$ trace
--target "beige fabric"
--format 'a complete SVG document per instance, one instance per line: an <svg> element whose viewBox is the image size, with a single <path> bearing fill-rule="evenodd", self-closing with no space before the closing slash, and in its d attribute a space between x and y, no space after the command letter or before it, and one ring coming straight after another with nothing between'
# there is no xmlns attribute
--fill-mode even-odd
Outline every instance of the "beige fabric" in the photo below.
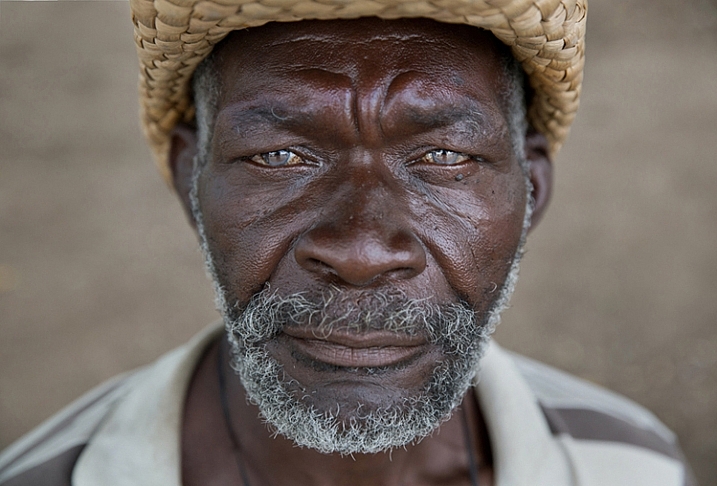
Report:
<svg viewBox="0 0 717 486"><path fill-rule="evenodd" d="M190 97L189 81L196 67L229 32L274 21L295 21L307 19L345 19L373 16L389 19L405 17L425 17L444 22L468 24L489 30L512 49L513 54L522 64L535 93L528 113L533 126L548 137L553 154L557 151L565 139L577 111L583 74L587 0L130 0L137 50L140 63L140 97L142 123L159 168L166 180L170 177L167 163L169 144L168 135L177 122L193 120L194 111Z"/></svg>
<svg viewBox="0 0 717 486"><path fill-rule="evenodd" d="M575 440L567 435L559 437L573 466L574 473L576 477L575 484L582 486L642 486L671 485L682 486L687 484L684 465L680 461L657 454L649 450L625 444L596 441Z"/></svg>
<svg viewBox="0 0 717 486"><path fill-rule="evenodd" d="M481 361L476 393L490 436L496 480L496 486L530 485L560 486L572 484L570 466L559 444L555 441L537 401L531 390L524 380L510 355L504 352L492 341L487 353Z"/></svg>

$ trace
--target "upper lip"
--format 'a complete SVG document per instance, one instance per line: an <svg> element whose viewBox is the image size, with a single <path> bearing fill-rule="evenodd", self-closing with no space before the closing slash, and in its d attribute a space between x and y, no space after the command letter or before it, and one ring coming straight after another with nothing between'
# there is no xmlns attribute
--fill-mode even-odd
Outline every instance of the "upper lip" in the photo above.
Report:
<svg viewBox="0 0 717 486"><path fill-rule="evenodd" d="M315 341L323 341L355 349L385 347L411 347L420 346L426 344L426 340L424 336L420 335L411 335L389 331L372 330L361 332L355 332L339 330L324 331L315 328L297 327L288 326L282 331L287 335L294 338Z"/></svg>

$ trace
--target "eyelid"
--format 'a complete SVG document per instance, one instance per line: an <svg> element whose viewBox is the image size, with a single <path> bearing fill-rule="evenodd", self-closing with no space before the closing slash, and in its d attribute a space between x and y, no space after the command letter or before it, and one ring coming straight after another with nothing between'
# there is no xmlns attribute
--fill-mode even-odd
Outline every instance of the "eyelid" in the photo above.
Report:
<svg viewBox="0 0 717 486"><path fill-rule="evenodd" d="M281 168L302 165L317 165L312 161L308 160L295 152L295 151L287 149L280 149L253 155L245 158L244 160L250 161L264 167L277 168ZM285 151L288 155L288 160L284 163L272 164L267 161L267 158L273 154L278 154Z"/></svg>
<svg viewBox="0 0 717 486"><path fill-rule="evenodd" d="M421 163L422 162L430 165L448 167L460 165L468 161L479 161L484 160L480 157L476 157L462 152L441 148L437 148L427 152L415 161ZM451 157L456 157L457 161L443 163L436 160L435 154L439 154L440 152L443 155L450 154Z"/></svg>

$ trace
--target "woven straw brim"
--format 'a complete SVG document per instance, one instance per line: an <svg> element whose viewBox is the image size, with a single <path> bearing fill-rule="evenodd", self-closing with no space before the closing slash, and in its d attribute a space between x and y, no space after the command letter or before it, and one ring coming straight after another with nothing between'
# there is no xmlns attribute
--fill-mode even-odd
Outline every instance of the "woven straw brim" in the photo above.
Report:
<svg viewBox="0 0 717 486"><path fill-rule="evenodd" d="M194 117L189 83L196 66L209 55L214 46L234 30L258 26L273 21L295 21L313 19L347 19L371 16L387 19L424 17L443 22L467 24L488 30L512 49L512 53L522 65L534 91L528 111L529 120L535 128L547 137L553 154L560 148L566 137L578 107L584 62L584 43L587 8L587 0L256 0L130 0L140 67L140 97L142 124L162 175L169 181L171 176L168 165L169 133L179 121L190 122Z"/></svg>

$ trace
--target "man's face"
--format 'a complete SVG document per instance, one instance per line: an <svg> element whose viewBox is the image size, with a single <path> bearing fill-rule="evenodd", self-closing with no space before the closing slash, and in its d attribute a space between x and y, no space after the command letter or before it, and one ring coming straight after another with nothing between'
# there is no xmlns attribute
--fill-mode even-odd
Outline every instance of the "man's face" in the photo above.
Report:
<svg viewBox="0 0 717 486"><path fill-rule="evenodd" d="M325 428L354 429L360 436L377 416L406 417L424 402L447 402L411 420L426 422L402 444L428 433L448 416L469 383L490 315L495 309L515 260L524 231L527 196L525 176L513 148L505 101L506 83L499 44L491 36L471 28L421 20L393 22L365 19L358 21L310 22L271 25L234 34L221 45L215 63L221 88L209 160L195 176L195 211L217 281L236 356L235 364L251 397L261 405L268 395L287 395L276 411L261 409L270 421L325 419ZM340 452L370 452L399 444L333 447ZM303 407L304 415L288 417L283 409ZM277 429L291 437L291 429L275 422ZM328 453L331 446L312 445Z"/></svg>

